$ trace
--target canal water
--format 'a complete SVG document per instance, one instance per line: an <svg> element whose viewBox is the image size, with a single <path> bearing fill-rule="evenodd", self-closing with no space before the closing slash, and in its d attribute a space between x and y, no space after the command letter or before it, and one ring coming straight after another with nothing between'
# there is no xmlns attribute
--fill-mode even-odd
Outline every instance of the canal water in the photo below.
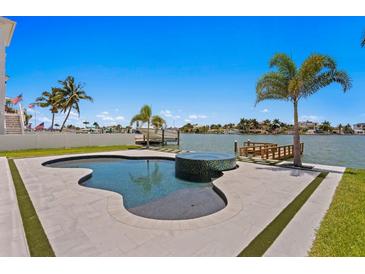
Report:
<svg viewBox="0 0 365 274"><path fill-rule="evenodd" d="M365 136L356 136L316 135L306 135L301 137L301 142L304 142L304 152L303 161L307 163L315 163L350 167L365 168ZM180 149L198 151L233 152L235 139L242 146L243 142L249 140L253 142L270 142L284 145L288 144L292 144L292 135L239 135L205 134L181 134Z"/></svg>

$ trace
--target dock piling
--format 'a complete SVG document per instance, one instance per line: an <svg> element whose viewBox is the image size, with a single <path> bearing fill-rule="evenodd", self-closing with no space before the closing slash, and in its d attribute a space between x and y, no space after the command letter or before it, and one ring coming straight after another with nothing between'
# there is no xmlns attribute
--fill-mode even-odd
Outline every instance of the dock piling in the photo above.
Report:
<svg viewBox="0 0 365 274"><path fill-rule="evenodd" d="M165 131L166 130L162 129L162 146L166 145L165 144Z"/></svg>

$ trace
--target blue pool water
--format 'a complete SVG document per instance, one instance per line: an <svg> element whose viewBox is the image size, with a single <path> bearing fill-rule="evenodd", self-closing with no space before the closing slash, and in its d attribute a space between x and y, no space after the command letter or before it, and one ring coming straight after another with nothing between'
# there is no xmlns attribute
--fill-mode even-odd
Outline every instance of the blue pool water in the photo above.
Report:
<svg viewBox="0 0 365 274"><path fill-rule="evenodd" d="M83 186L113 191L123 195L124 206L128 209L142 206L169 196L177 192L184 193L191 196L191 190L195 189L198 191L204 189L206 198L208 190L210 196L218 198L222 204L222 200L213 189L212 183L201 183L185 181L175 177L175 162L168 160L133 160L105 158L92 159L70 160L46 165L51 167L74 168L88 168L93 170L92 177L83 183Z"/></svg>

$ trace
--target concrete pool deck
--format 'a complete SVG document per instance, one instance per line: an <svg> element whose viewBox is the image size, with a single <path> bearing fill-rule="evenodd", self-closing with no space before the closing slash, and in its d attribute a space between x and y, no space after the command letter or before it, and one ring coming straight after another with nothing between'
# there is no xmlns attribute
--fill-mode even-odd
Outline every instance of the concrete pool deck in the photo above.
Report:
<svg viewBox="0 0 365 274"><path fill-rule="evenodd" d="M7 159L4 157L0 157L0 256L29 256L27 244L25 237L23 226L18 206L16 194Z"/></svg>
<svg viewBox="0 0 365 274"><path fill-rule="evenodd" d="M117 193L83 187L78 184L80 178L91 173L88 169L46 168L41 164L52 159L70 157L77 155L19 159L15 161L46 233L57 256L237 256L300 192L320 173L311 171L297 170L274 166L267 166L240 162L237 169L225 172L223 176L214 181L214 185L220 189L227 197L228 205L217 213L196 219L178 221L154 220L136 216L125 209L122 204L122 197ZM87 154L92 155L157 156L174 157L174 154L147 150L130 150L114 152ZM293 221L305 208L304 206L289 224L277 240L281 242L280 246L292 244L291 234L285 231L291 226ZM273 250L268 256L280 256L284 254L282 248L277 248L280 252ZM340 171L337 177L330 177L336 186L342 175ZM325 212L331 202L326 200L321 205ZM304 217L313 213L313 207L304 211ZM313 234L313 227L308 227L309 231L307 238ZM322 191L332 199L331 191ZM306 254L290 254L294 256L305 256ZM289 236L279 239L285 233ZM326 183L327 177L322 183Z"/></svg>

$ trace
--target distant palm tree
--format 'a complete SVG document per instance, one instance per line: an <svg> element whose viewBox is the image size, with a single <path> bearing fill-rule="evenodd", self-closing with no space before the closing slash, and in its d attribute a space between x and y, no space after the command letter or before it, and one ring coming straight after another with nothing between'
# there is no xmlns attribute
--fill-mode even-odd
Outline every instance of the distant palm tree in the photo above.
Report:
<svg viewBox="0 0 365 274"><path fill-rule="evenodd" d="M165 124L166 126L166 122L162 117L158 116L153 116L151 122L154 127L155 127L156 131L156 133L158 129L162 129Z"/></svg>
<svg viewBox="0 0 365 274"><path fill-rule="evenodd" d="M343 125L340 123L338 126L338 130L339 134L342 134L343 130Z"/></svg>
<svg viewBox="0 0 365 274"><path fill-rule="evenodd" d="M24 109L24 122L25 126L28 126L29 124L30 119L31 121L32 115L30 114L28 114L27 109Z"/></svg>
<svg viewBox="0 0 365 274"><path fill-rule="evenodd" d="M153 124L153 121L161 123L161 121L164 121L164 119L159 116L152 116L152 110L150 106L148 105L144 105L141 109L139 113L133 117L131 121L131 125L136 122L146 123L147 123L147 148L149 148L150 140L149 135L150 125Z"/></svg>
<svg viewBox="0 0 365 274"><path fill-rule="evenodd" d="M52 88L51 92L45 91L44 91L40 97L36 98L36 100L34 104L39 106L43 108L48 108L49 106L50 111L52 114L52 120L51 127L52 131L54 127L55 114L59 112L59 111L62 107L60 100L62 96L57 88Z"/></svg>
<svg viewBox="0 0 365 274"><path fill-rule="evenodd" d="M346 124L348 125L345 125L343 130L344 134L354 134L354 130L352 128L350 124Z"/></svg>
<svg viewBox="0 0 365 274"><path fill-rule="evenodd" d="M96 122L95 123L94 121L93 126L97 129L100 127L98 123Z"/></svg>
<svg viewBox="0 0 365 274"><path fill-rule="evenodd" d="M329 121L325 121L320 125L320 129L326 132L327 132L331 131L332 127L330 122Z"/></svg>
<svg viewBox="0 0 365 274"><path fill-rule="evenodd" d="M63 87L57 89L62 95L58 101L62 106L62 111L67 114L60 129L61 133L63 129L72 109L75 109L78 114L80 114L80 108L79 104L80 100L87 100L93 102L92 97L88 96L84 90L81 83L76 84L74 77L69 76L64 80L58 81Z"/></svg>
<svg viewBox="0 0 365 274"><path fill-rule="evenodd" d="M298 103L301 98L306 98L332 83L339 83L345 92L351 88L351 81L346 72L337 70L336 62L331 58L324 55L314 54L308 57L298 69L293 60L285 54L275 54L270 62L270 68L276 67L276 71L266 73L257 83L256 90L257 95L256 104L264 100L270 99L290 101L293 103L294 111L294 134L293 138L294 148L294 166L302 166L298 117Z"/></svg>

